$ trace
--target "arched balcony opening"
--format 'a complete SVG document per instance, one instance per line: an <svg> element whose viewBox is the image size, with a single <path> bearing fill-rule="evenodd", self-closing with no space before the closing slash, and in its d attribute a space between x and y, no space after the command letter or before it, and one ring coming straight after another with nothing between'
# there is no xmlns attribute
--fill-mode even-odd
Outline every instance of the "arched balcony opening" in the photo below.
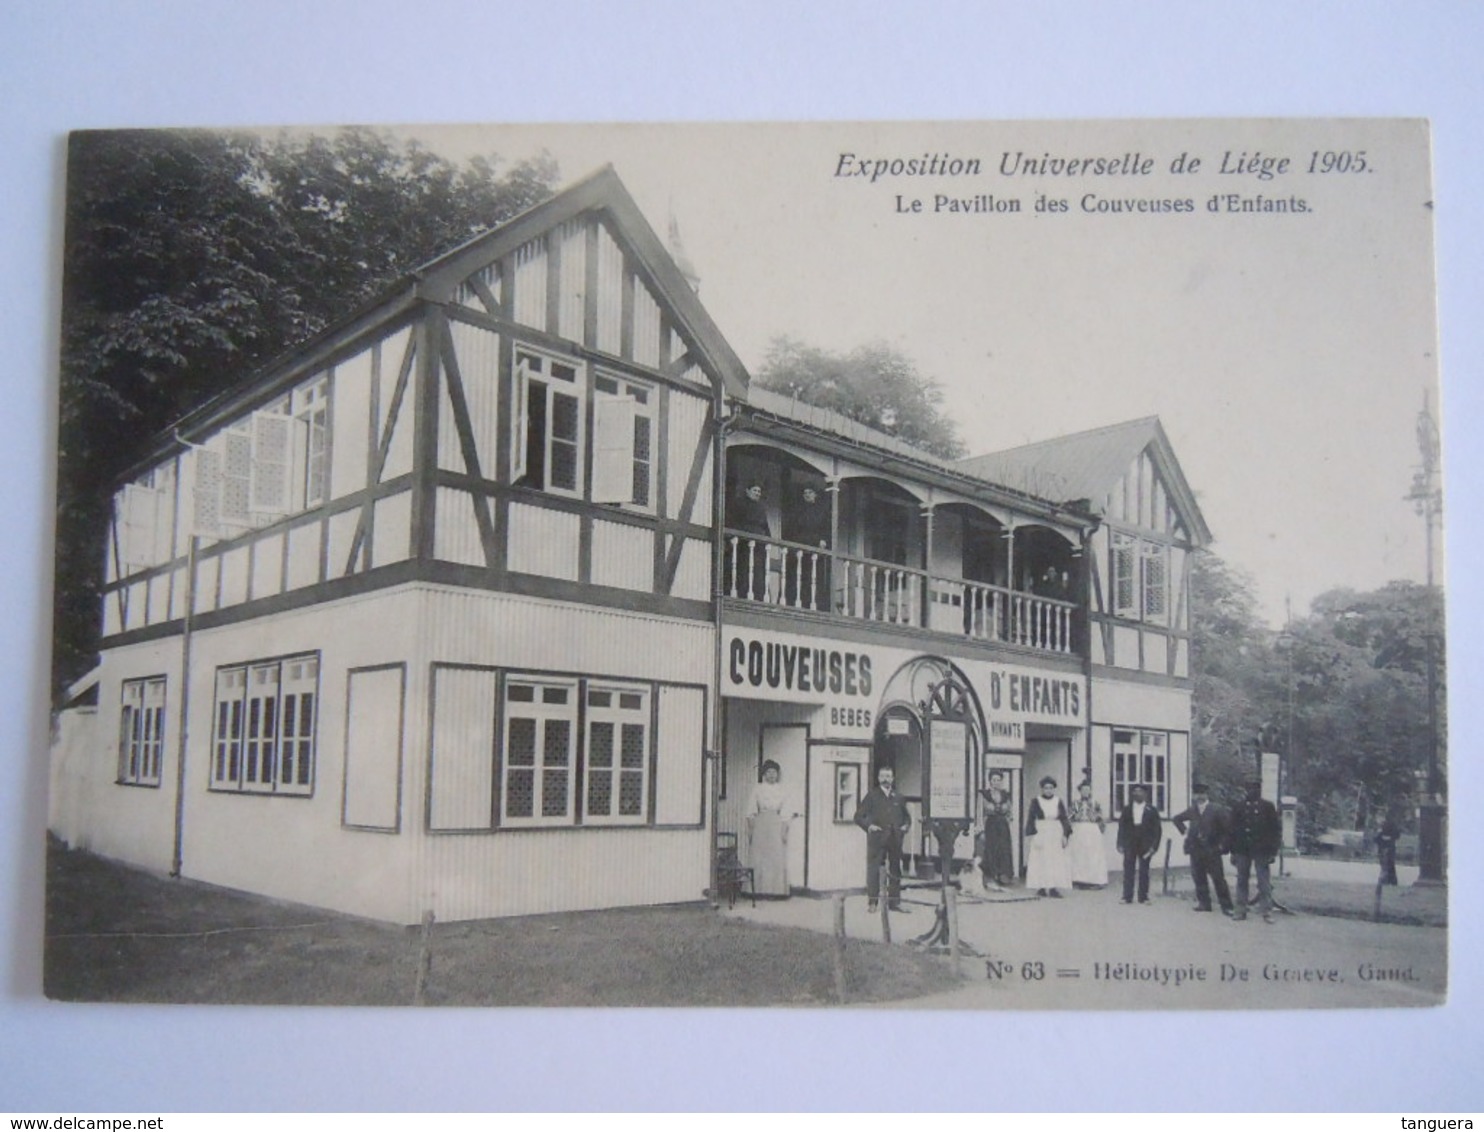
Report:
<svg viewBox="0 0 1484 1132"><path fill-rule="evenodd" d="M740 445L728 449L724 520L723 593L729 597L804 610L827 611L832 607L831 562L834 522L831 493L825 475L816 467L787 451L762 445Z"/></svg>
<svg viewBox="0 0 1484 1132"><path fill-rule="evenodd" d="M838 501L839 515L834 598L835 611L851 618L899 625L922 626L926 624L927 574L927 529L921 500L900 485L886 479L862 476L844 480L839 484Z"/></svg>
<svg viewBox="0 0 1484 1132"><path fill-rule="evenodd" d="M1060 652L1069 652L1076 649L1081 633L1079 612L1087 584L1082 574L1083 560L1078 546L1063 534L1048 527L1033 524L1015 528L1011 551L1011 575L1014 580L1010 633L1013 643Z"/></svg>
<svg viewBox="0 0 1484 1132"><path fill-rule="evenodd" d="M724 515L722 587L725 598L801 613L919 629L990 643L1063 653L1073 652L1080 562L1072 542L1052 528L1032 524L1012 529L987 509L960 500L933 506L906 486L882 476L860 475L834 480L803 456L764 444L743 443L728 447Z"/></svg>

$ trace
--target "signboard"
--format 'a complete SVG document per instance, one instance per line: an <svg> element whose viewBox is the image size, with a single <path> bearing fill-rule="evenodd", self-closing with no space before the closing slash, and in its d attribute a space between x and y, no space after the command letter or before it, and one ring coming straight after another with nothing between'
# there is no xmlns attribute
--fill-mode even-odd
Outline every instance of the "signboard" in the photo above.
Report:
<svg viewBox="0 0 1484 1132"><path fill-rule="evenodd" d="M1261 797L1270 800L1275 800L1279 797L1280 789L1279 781L1281 762L1281 754L1274 752L1262 752L1260 757L1261 765Z"/></svg>
<svg viewBox="0 0 1484 1132"><path fill-rule="evenodd" d="M1021 770L1023 765L1023 756L1016 754L1008 754L989 752L983 756L983 765L987 773L991 769L1014 770Z"/></svg>
<svg viewBox="0 0 1484 1132"><path fill-rule="evenodd" d="M927 815L934 820L968 819L971 815L971 802L968 779L967 725L962 721L935 719L930 724L930 756Z"/></svg>
<svg viewBox="0 0 1484 1132"><path fill-rule="evenodd" d="M986 720L988 746L991 750L1014 751L1023 751L1025 747L1025 729L1022 721L988 716Z"/></svg>

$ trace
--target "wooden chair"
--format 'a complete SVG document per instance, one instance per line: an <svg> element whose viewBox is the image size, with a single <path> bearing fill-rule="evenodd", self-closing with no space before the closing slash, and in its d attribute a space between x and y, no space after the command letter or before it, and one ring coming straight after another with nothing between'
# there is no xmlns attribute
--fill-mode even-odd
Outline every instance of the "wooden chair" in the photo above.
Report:
<svg viewBox="0 0 1484 1132"><path fill-rule="evenodd" d="M735 906L736 899L742 893L745 882L752 906L756 908L756 899L753 867L741 863L738 847L737 834L728 832L719 832L717 836L718 854L717 876L718 896L725 895L729 909Z"/></svg>

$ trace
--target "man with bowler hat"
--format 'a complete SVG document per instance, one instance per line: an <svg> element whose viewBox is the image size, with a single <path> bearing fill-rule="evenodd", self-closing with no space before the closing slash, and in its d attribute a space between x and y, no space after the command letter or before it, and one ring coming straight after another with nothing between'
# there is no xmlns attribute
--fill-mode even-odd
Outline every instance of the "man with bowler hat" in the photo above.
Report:
<svg viewBox="0 0 1484 1132"><path fill-rule="evenodd" d="M1172 818L1173 824L1185 836L1184 847L1188 855L1197 898L1195 910L1199 912L1212 912L1211 888L1214 887L1222 912L1227 915L1233 914L1232 898L1224 875L1222 855L1229 850L1230 816L1225 808L1210 801L1208 787L1201 782L1192 786L1192 805Z"/></svg>

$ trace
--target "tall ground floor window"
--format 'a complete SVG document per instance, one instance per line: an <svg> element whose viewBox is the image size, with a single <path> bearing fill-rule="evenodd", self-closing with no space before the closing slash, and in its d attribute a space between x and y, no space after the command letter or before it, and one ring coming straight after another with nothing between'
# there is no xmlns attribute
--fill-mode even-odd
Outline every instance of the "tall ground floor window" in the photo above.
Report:
<svg viewBox="0 0 1484 1132"><path fill-rule="evenodd" d="M1150 801L1162 815L1168 815L1169 779L1169 751L1168 736L1166 732L1115 728L1112 732L1114 788L1114 806L1120 813L1129 800L1128 789L1135 785L1146 786Z"/></svg>
<svg viewBox="0 0 1484 1132"><path fill-rule="evenodd" d="M631 685L579 678L511 675L505 683L500 815L502 825L641 824L648 820L651 737L650 687Z"/></svg>
<svg viewBox="0 0 1484 1132"><path fill-rule="evenodd" d="M264 793L309 794L313 789L318 692L318 654L303 655L224 667L217 670L213 728L211 789Z"/></svg>
<svg viewBox="0 0 1484 1132"><path fill-rule="evenodd" d="M159 786L163 744L166 679L162 676L123 681L117 780L120 784L148 786Z"/></svg>

